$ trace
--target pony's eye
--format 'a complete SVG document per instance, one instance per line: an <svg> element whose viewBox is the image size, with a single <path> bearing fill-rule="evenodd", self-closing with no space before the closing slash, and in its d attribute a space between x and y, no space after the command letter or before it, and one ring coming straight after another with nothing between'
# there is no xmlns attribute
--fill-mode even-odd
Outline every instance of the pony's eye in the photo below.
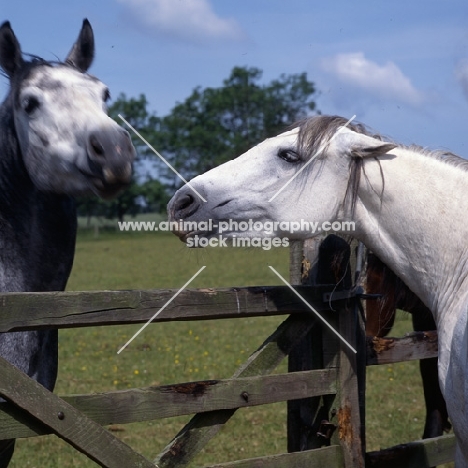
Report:
<svg viewBox="0 0 468 468"><path fill-rule="evenodd" d="M23 99L21 105L25 112L29 115L31 115L40 105L40 100L33 96L28 96Z"/></svg>
<svg viewBox="0 0 468 468"><path fill-rule="evenodd" d="M289 163L296 163L300 161L300 157L298 153L293 150L289 149L282 149L278 151L278 157Z"/></svg>
<svg viewBox="0 0 468 468"><path fill-rule="evenodd" d="M111 95L109 89L106 88L104 91L103 96L103 101L107 103L111 98Z"/></svg>

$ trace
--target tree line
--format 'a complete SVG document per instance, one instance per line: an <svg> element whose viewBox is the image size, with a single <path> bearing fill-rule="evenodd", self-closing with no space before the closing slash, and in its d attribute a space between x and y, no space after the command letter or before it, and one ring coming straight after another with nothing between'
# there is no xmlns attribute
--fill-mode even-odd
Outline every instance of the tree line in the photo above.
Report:
<svg viewBox="0 0 468 468"><path fill-rule="evenodd" d="M316 92L314 84L308 80L306 73L283 75L267 84L261 84L262 70L252 67L235 67L219 88L196 87L188 98L177 104L167 116L159 117L150 109L145 95L129 98L122 93L108 109L109 115L122 125L119 113L180 173L188 180L193 177L238 156L256 144L283 131L292 124L304 118L317 109L313 98ZM138 136L130 132L137 154L134 179L129 188L113 201L105 202L92 198L79 199L78 208L80 216L99 216L111 219L117 218L121 221L126 214L134 215L142 211L163 212L170 197L183 183L154 153Z"/></svg>

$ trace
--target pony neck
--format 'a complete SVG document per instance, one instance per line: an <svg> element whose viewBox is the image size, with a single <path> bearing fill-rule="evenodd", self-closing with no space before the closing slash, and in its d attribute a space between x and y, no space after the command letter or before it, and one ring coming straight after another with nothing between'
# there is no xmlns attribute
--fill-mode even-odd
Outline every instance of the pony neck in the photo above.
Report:
<svg viewBox="0 0 468 468"><path fill-rule="evenodd" d="M390 155L379 160L367 160L359 188L356 210L356 226L359 238L386 263L420 298L430 308L438 322L458 304L462 304L468 294L468 250L467 245L468 225L465 221L468 210L468 174L465 169L430 156L407 149L397 148Z"/></svg>

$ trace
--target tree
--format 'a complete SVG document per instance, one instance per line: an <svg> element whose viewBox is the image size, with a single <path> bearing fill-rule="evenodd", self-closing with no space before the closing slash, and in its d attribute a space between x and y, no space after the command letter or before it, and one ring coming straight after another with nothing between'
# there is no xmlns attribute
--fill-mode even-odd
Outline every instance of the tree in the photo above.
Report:
<svg viewBox="0 0 468 468"><path fill-rule="evenodd" d="M191 95L183 102L176 105L170 114L160 120L160 132L157 144L176 169L188 177L204 172L242 153L255 144L270 136L277 134L296 121L302 119L315 109L315 103L312 99L315 89L313 83L309 82L305 73L293 75L282 75L277 79L266 85L259 84L263 73L257 68L235 67L221 88L195 88ZM171 174L169 174L167 183L174 188L180 185L180 180Z"/></svg>
<svg viewBox="0 0 468 468"><path fill-rule="evenodd" d="M158 180L149 177L141 186L140 193L144 203L147 212L160 212L165 211L167 203L169 202L170 198L164 185Z"/></svg>

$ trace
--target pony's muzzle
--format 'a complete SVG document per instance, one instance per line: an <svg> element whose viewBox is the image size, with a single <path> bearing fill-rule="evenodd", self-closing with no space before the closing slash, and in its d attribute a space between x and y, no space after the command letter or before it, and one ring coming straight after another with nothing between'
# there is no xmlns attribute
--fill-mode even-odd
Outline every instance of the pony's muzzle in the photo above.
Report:
<svg viewBox="0 0 468 468"><path fill-rule="evenodd" d="M179 223L185 221L197 212L201 205L200 199L188 190L186 186L178 191L176 193L170 201L167 208L170 221L177 221L179 224L171 231L184 242L192 235L198 233L197 229L193 227L189 227Z"/></svg>
<svg viewBox="0 0 468 468"><path fill-rule="evenodd" d="M108 186L115 186L119 185L124 186L130 183L132 175L132 163L135 157L135 150L132 144L128 132L122 129L108 131L102 130L90 132L88 136L87 146L88 162L90 166L90 170Z"/></svg>

